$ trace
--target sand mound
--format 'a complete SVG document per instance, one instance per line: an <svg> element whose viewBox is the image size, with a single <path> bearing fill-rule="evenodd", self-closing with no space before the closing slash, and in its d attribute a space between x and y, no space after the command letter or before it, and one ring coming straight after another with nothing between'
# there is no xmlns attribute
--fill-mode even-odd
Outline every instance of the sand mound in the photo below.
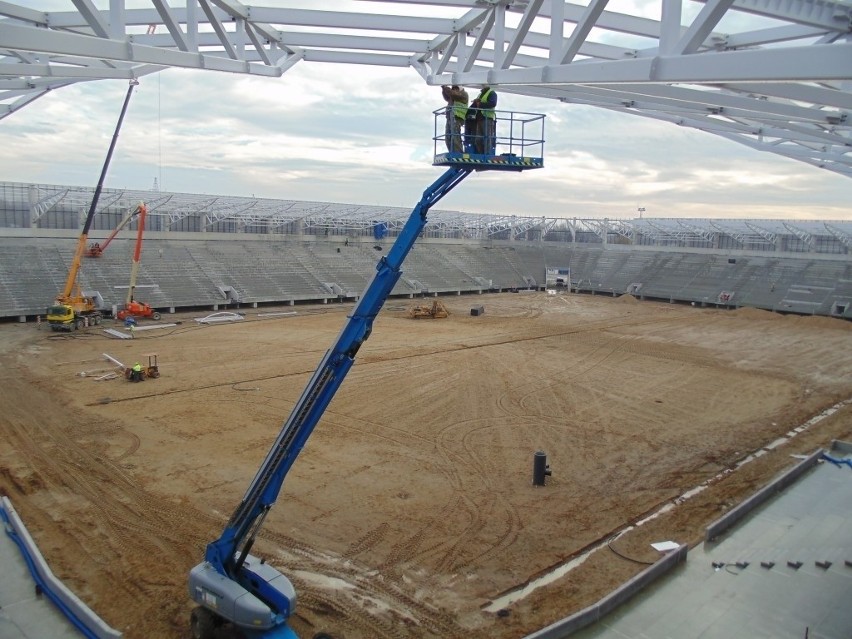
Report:
<svg viewBox="0 0 852 639"><path fill-rule="evenodd" d="M769 320L779 320L784 317L774 312L762 309L743 307L732 311L735 316L748 319Z"/></svg>
<svg viewBox="0 0 852 639"><path fill-rule="evenodd" d="M840 318L836 318L821 316L810 316L788 315L786 321L807 327L818 328L834 329L852 331L852 322Z"/></svg>

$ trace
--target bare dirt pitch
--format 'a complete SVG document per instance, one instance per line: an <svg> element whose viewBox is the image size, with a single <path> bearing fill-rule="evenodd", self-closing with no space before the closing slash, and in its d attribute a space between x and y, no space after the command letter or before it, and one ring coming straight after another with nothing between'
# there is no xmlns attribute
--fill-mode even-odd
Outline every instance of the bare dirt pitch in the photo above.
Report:
<svg viewBox="0 0 852 639"><path fill-rule="evenodd" d="M351 372L291 471L255 550L292 578L300 599L293 626L303 638L322 630L343 639L520 637L591 603L659 557L649 543L664 540L697 544L705 525L796 461L792 457L852 436L852 410L847 406L733 473L724 471L833 404L852 396L852 324L840 320L783 316L756 310L724 311L601 297L536 293L443 298L452 315L442 320L408 320L406 303L393 300L382 311ZM108 622L131 639L186 638L191 603L186 592L187 573L222 530L314 369L343 326L349 306L291 307L299 314L260 319L252 309L240 323L200 326L187 314L176 328L138 333L133 341L110 338L97 328L60 338L31 323L0 325L2 396L0 488L13 502L56 573ZM535 578L709 480L709 488L604 547L565 577L511 604L502 615L484 608L490 601ZM108 366L104 352L129 365L151 351L158 353L162 378L134 384L121 379L94 381ZM545 487L532 486L533 453L545 451L553 472ZM472 318L470 306L482 304L485 314Z"/></svg>

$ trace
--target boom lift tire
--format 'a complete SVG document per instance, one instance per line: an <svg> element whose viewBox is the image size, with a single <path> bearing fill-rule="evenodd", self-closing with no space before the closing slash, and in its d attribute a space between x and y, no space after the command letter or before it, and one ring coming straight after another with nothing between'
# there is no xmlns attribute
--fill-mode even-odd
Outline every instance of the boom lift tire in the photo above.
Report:
<svg viewBox="0 0 852 639"><path fill-rule="evenodd" d="M193 639L213 639L217 623L213 612L201 606L192 609L191 618L191 630Z"/></svg>

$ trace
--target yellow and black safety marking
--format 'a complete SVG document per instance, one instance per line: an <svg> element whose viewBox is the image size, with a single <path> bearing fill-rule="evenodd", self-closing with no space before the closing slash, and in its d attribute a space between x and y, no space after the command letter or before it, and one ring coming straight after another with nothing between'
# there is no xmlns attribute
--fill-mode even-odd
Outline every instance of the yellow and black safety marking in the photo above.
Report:
<svg viewBox="0 0 852 639"><path fill-rule="evenodd" d="M517 156L485 156L466 154L441 154L434 157L433 165L474 165L482 167L505 168L505 169L512 168L520 169L527 168L542 168L544 159L540 158Z"/></svg>

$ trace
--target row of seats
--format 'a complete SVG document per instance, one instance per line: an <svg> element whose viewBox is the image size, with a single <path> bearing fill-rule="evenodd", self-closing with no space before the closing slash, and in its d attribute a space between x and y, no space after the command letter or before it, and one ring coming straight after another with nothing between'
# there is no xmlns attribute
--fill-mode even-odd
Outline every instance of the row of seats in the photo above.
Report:
<svg viewBox="0 0 852 639"><path fill-rule="evenodd" d="M852 262L839 255L835 260L719 254L563 244L439 243L432 241L415 244L392 295L442 294L545 287L547 267L570 271L571 288L576 291L620 295L631 291L644 298L764 308L810 314L851 316ZM146 240L134 298L161 309L239 304L289 303L356 297L375 273L376 263L391 246L391 241L256 241L225 238L219 239ZM64 286L75 249L74 238L0 238L0 318L43 313L45 308ZM124 303L128 291L133 239L117 239L100 258L84 258L79 278L82 291L98 291L108 307Z"/></svg>

